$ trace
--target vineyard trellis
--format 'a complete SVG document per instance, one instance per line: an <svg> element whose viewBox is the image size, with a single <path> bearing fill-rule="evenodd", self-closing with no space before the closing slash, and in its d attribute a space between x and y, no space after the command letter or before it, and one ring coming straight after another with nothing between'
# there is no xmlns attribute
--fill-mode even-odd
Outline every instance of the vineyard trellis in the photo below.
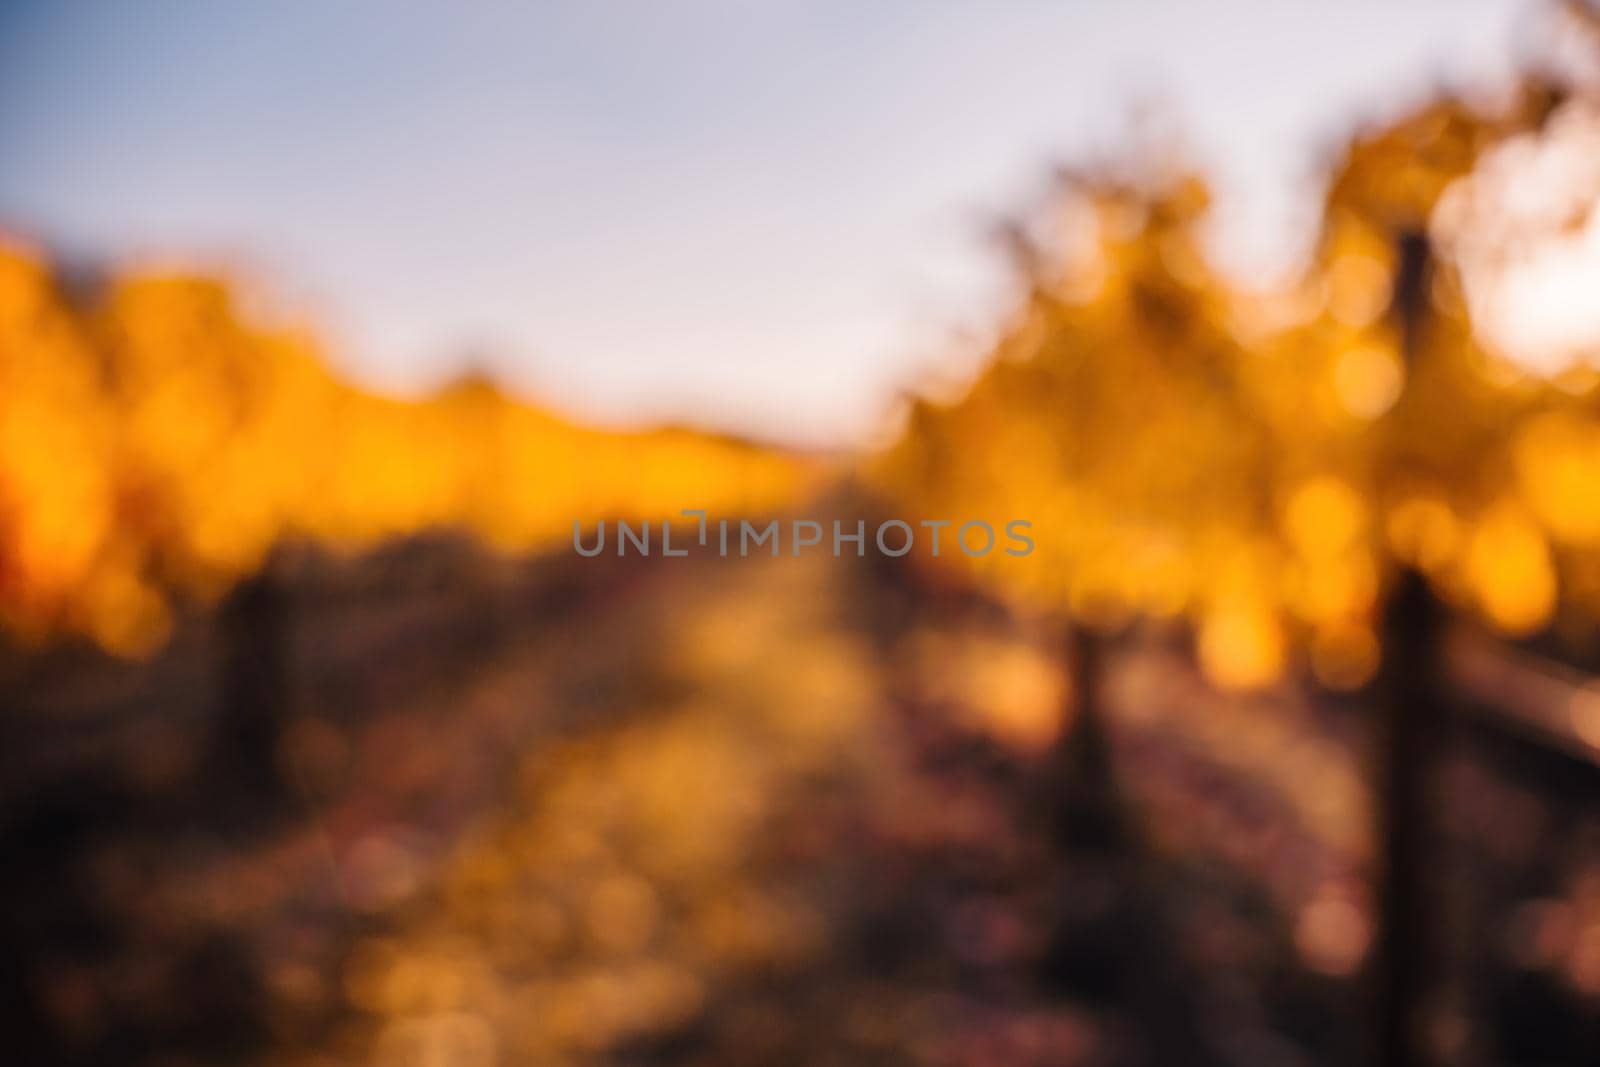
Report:
<svg viewBox="0 0 1600 1067"><path fill-rule="evenodd" d="M1222 690L1269 684L1303 663L1314 686L1366 694L1377 744L1373 761L1375 937L1368 964L1373 991L1372 1059L1389 1067L1423 1067L1440 1061L1428 1019L1441 940L1429 850L1433 781L1445 740L1460 719L1592 768L1594 750L1576 713L1591 689L1513 645L1561 620L1567 632L1593 633L1595 531L1589 516L1600 496L1600 467L1590 443L1600 431L1600 393L1581 367L1554 381L1519 371L1482 335L1471 305L1480 295L1493 188L1503 145L1527 154L1548 149L1592 112L1586 95L1559 80L1530 75L1513 104L1490 113L1444 97L1357 139L1331 178L1317 255L1302 289L1313 308L1280 319L1239 299L1203 262L1196 233L1207 200L1200 182L1165 163L1068 177L1068 199L1092 218L1093 248L1061 263L1032 247L1021 258L1027 296L968 395L948 405L916 402L905 434L878 468L888 494L926 507L1040 513L1042 562L1030 570L977 567L981 578L1018 603L1064 615L1076 633L1063 659L1078 688L1058 762L1065 794L1073 775L1108 773L1083 761L1103 747L1097 664L1108 654L1098 633L1138 616L1193 619L1198 661ZM1463 639L1475 617L1500 636Z"/></svg>

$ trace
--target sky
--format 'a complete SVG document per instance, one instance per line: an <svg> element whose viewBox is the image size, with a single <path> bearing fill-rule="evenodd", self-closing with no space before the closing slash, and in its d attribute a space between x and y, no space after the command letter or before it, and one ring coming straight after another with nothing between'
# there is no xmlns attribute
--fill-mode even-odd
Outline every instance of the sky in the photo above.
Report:
<svg viewBox="0 0 1600 1067"><path fill-rule="evenodd" d="M340 369L373 388L410 394L471 370L490 371L518 392L584 418L619 424L674 420L816 446L869 439L904 389L946 375L1003 309L1005 268L985 237L994 223L1038 203L1051 164L1114 153L1136 108L1156 107L1218 184L1215 257L1247 280L1285 269L1306 246L1324 163L1358 122L1381 118L1437 85L1492 83L1527 49L1535 0L1096 2L904 0L817 2L275 3L0 3L0 224L79 262L191 264L243 274L269 313L314 321Z"/></svg>

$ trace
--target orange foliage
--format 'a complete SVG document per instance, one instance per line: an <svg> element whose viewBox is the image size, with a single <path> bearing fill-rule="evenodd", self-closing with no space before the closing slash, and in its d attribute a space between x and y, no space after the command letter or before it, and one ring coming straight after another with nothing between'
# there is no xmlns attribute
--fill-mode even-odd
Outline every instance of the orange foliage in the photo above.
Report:
<svg viewBox="0 0 1600 1067"><path fill-rule="evenodd" d="M626 433L585 429L509 397L485 380L467 380L419 402L374 396L334 377L310 337L263 327L241 316L225 284L196 277L138 276L115 279L94 302L70 300L39 256L18 245L0 243L0 624L25 641L38 641L63 632L85 633L113 651L138 654L161 641L174 594L210 598L260 562L278 538L302 535L349 547L436 525L465 525L502 549L532 549L565 539L575 519L658 517L695 505L741 514L769 510L788 500L808 475L801 461L753 446L678 430Z"/></svg>
<svg viewBox="0 0 1600 1067"><path fill-rule="evenodd" d="M1595 549L1600 537L1600 392L1593 375L1570 371L1548 380L1517 369L1481 341L1462 282L1460 204L1486 152L1540 132L1568 109L1588 106L1552 83L1530 77L1515 101L1489 112L1446 97L1356 139L1332 174L1316 253L1300 278L1274 292L1244 292L1211 270L1199 248L1208 195L1199 177L1162 163L1073 177L1061 197L1095 220L1089 247L1022 256L1025 296L969 394L953 405L916 404L902 439L874 465L879 483L908 508L926 514L1020 515L1033 519L1038 550L1028 561L952 558L1026 599L1102 625L1133 615L1192 617L1202 664L1217 683L1246 687L1274 680L1299 651L1323 682L1344 688L1364 683L1376 667L1375 617L1385 583L1402 563L1422 568L1446 596L1512 634L1538 630L1564 605L1595 615ZM1424 332L1408 350L1389 311L1400 239L1429 231L1437 251Z"/></svg>

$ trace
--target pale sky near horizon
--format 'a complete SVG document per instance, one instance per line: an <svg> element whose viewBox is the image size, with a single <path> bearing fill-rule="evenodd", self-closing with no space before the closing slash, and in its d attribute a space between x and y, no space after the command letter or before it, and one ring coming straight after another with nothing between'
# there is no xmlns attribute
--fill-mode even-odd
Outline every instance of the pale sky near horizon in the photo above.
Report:
<svg viewBox="0 0 1600 1067"><path fill-rule="evenodd" d="M378 389L430 387L475 362L530 395L580 416L612 421L682 420L816 445L858 440L880 421L896 393L939 366L956 331L983 327L995 315L1003 269L982 238L986 223L1027 206L1052 162L1117 146L1133 103L1156 99L1219 183L1218 257L1245 275L1283 267L1304 245L1323 161L1360 120L1380 117L1438 84L1476 84L1502 77L1527 44L1537 0L1102 2L571 3L458 5L99 3L0 6L0 230L15 229L75 258L187 260L244 270L283 309L315 318L340 368Z"/></svg>

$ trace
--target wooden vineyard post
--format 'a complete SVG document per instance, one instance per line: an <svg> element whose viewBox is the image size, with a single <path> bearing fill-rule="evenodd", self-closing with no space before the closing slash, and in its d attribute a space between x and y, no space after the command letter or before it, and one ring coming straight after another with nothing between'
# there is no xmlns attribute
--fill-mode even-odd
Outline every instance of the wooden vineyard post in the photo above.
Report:
<svg viewBox="0 0 1600 1067"><path fill-rule="evenodd" d="M1408 569L1401 575L1387 605L1383 636L1386 665L1379 683L1379 731L1377 797L1379 828L1379 859L1377 952L1380 1062L1385 1067L1423 1067L1430 1063L1424 1023L1433 945L1429 935L1433 911L1427 892L1428 792L1434 755L1439 745L1438 679L1441 630L1441 608L1421 575Z"/></svg>
<svg viewBox="0 0 1600 1067"><path fill-rule="evenodd" d="M1063 649L1073 693L1070 716L1051 756L1052 828L1056 853L1064 865L1060 890L1063 903L1077 897L1061 916L1046 966L1049 979L1085 999L1110 998L1137 1021L1140 1042L1152 1063L1208 1067L1218 1061L1196 1024L1195 991L1160 885L1161 872L1150 866L1151 859L1119 784L1112 750L1105 687L1108 639L1089 628L1076 624L1067 632ZM1083 912L1084 888L1096 904Z"/></svg>
<svg viewBox="0 0 1600 1067"><path fill-rule="evenodd" d="M1375 985L1377 1062L1383 1067L1428 1067L1433 1062L1425 1025L1433 944L1429 932L1434 911L1427 893L1428 794L1434 757L1440 745L1442 608L1421 573L1406 567L1397 577L1384 609L1381 638L1384 660L1377 687L1378 737L1375 786L1378 862ZM1409 370L1415 367L1420 351L1430 297L1431 256L1427 236L1414 232L1400 237L1392 311L1401 335L1402 353Z"/></svg>
<svg viewBox="0 0 1600 1067"><path fill-rule="evenodd" d="M1127 858L1102 701L1103 638L1077 623L1068 623L1058 641L1068 687L1060 731L1046 759L1040 800L1055 864L1055 911L1049 945L1042 962L1046 983L1074 997L1116 1002L1128 996L1129 944L1125 936L1128 900L1124 892Z"/></svg>
<svg viewBox="0 0 1600 1067"><path fill-rule="evenodd" d="M282 779L279 767L280 744L289 698L289 625L287 597L281 579L270 562L260 572L240 582L225 600L219 612L222 666L220 715L216 728L213 772L222 791L249 802L271 803L281 791Z"/></svg>
<svg viewBox="0 0 1600 1067"><path fill-rule="evenodd" d="M1103 698L1105 638L1084 626L1072 623L1065 634L1063 651L1072 695L1066 721L1051 757L1053 828L1059 846L1082 851L1111 852L1125 845L1121 811L1116 791Z"/></svg>

